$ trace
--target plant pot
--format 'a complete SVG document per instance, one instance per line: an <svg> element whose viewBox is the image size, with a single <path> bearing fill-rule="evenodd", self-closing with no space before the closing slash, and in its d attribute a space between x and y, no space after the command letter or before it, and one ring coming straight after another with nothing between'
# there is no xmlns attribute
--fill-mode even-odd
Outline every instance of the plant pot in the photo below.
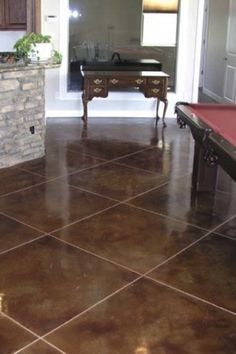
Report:
<svg viewBox="0 0 236 354"><path fill-rule="evenodd" d="M52 57L52 44L50 43L37 43L31 45L31 49L29 53L28 57L32 63L43 62L48 62Z"/></svg>

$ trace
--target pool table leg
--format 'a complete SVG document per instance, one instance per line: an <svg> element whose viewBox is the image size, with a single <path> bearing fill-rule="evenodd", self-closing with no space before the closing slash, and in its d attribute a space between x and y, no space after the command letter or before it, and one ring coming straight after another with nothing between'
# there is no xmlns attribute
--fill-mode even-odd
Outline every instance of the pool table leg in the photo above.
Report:
<svg viewBox="0 0 236 354"><path fill-rule="evenodd" d="M195 141L194 158L193 164L192 185L192 189L197 192L214 192L216 188L217 180L217 163L213 166L209 167L204 159L204 157L205 153L203 148L200 144Z"/></svg>

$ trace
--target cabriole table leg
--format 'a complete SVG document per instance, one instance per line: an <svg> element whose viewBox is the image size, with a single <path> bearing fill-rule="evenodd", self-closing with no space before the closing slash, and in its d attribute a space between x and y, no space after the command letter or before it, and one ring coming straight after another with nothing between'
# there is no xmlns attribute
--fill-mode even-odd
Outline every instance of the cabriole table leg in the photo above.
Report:
<svg viewBox="0 0 236 354"><path fill-rule="evenodd" d="M164 128L168 126L166 125L165 121L165 117L168 105L168 100L166 99L161 99L157 98L156 116L156 126L160 118L159 113L159 108L160 102L161 100L164 104L163 114L162 118L163 126Z"/></svg>
<svg viewBox="0 0 236 354"><path fill-rule="evenodd" d="M89 101L86 97L84 93L82 95L83 111L83 116L81 117L84 123L84 125L88 126L87 125L88 112L87 108L88 102Z"/></svg>

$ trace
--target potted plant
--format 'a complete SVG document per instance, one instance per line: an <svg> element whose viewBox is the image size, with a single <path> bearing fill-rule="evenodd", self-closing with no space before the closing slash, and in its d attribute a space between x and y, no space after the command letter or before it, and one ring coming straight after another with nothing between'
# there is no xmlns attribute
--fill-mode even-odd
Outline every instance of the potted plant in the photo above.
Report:
<svg viewBox="0 0 236 354"><path fill-rule="evenodd" d="M16 55L19 59L22 58L26 61L30 60L30 61L35 63L38 62L45 62L49 61L52 57L53 52L52 49L51 37L52 36L33 33L29 33L18 39L14 46L15 52L16 50Z"/></svg>
<svg viewBox="0 0 236 354"><path fill-rule="evenodd" d="M53 64L61 64L62 60L62 55L59 51L55 50L53 50L52 61Z"/></svg>

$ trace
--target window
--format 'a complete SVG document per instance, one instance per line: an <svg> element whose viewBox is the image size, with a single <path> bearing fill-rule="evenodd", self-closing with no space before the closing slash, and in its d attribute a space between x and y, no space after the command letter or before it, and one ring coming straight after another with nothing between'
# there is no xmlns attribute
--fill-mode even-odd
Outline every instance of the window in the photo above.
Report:
<svg viewBox="0 0 236 354"><path fill-rule="evenodd" d="M177 17L179 5L179 0L143 0L142 30L142 45L145 46L172 47L176 47L177 29Z"/></svg>
<svg viewBox="0 0 236 354"><path fill-rule="evenodd" d="M176 46L177 26L177 13L143 13L142 34L142 46L155 46L168 47L172 47Z"/></svg>

